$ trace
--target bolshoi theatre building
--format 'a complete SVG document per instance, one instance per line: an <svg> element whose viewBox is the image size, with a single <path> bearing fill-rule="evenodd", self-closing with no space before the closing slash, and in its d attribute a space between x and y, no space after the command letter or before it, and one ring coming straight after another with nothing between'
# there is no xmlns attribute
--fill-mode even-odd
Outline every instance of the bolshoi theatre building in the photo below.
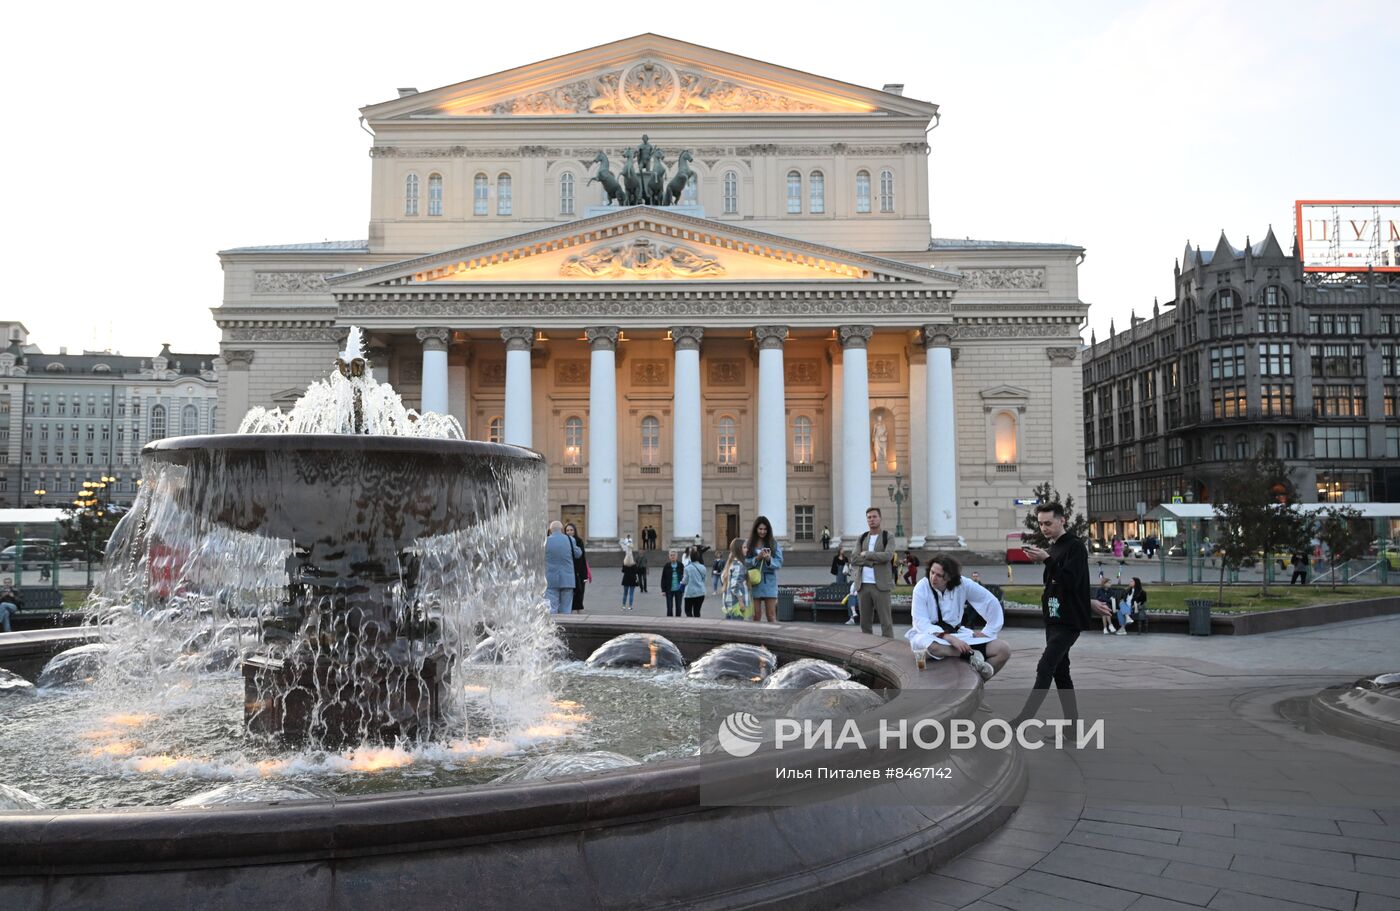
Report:
<svg viewBox="0 0 1400 911"><path fill-rule="evenodd" d="M997 550L1019 525L1033 487L1045 481L1085 502L1079 336L1088 309L1076 290L1082 247L932 237L929 188L939 106L904 96L900 85L864 88L650 33L429 91L408 90L359 112L372 141L368 239L222 250L225 291L214 317L221 330L218 415L229 431L251 405L288 407L312 381L325 377L351 325L364 328L374 371L414 407L455 415L469 437L533 447L548 458L550 517L575 521L594 545L655 528L661 545L700 539L721 547L764 513L789 547L818 547L823 527L848 541L865 529L865 507L878 504L894 531L893 484L908 486L899 516L911 546Z"/></svg>

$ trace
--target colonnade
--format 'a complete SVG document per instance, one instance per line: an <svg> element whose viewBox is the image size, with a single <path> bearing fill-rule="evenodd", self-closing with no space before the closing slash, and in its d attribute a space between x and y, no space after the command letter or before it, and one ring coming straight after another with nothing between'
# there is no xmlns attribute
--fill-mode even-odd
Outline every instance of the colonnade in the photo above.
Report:
<svg viewBox="0 0 1400 911"><path fill-rule="evenodd" d="M954 328L950 323L924 325L922 335L927 352L923 451L928 489L922 525L927 546L957 545L957 470L951 342ZM833 499L835 535L851 541L866 529L864 514L871 501L870 419L867 347L876 327L868 325L842 325L837 333L844 357L840 383L840 490ZM618 327L598 326L584 329L591 349L588 447L589 539L617 540L619 494L617 368ZM768 516L778 537L788 537L788 470L784 346L790 332L786 326L764 325L752 330L758 350L756 501L758 513ZM702 534L702 422L672 419L673 468L672 540L689 541ZM533 399L531 387L531 352L536 336L535 328L512 326L499 330L506 347L503 442L533 448ZM700 354L705 329L694 325L669 328L674 347L673 416L702 414ZM450 387L447 352L448 328L429 328L416 331L422 347L422 410L447 413Z"/></svg>

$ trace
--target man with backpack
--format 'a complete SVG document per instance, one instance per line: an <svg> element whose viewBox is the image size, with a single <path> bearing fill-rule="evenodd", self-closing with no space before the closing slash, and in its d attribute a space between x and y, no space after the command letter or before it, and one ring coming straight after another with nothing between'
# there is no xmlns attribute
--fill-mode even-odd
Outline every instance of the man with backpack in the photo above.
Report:
<svg viewBox="0 0 1400 911"><path fill-rule="evenodd" d="M872 614L878 614L883 636L892 639L894 635L890 597L894 582L893 559L888 532L881 530L882 515L879 508L872 506L866 512L868 531L862 534L849 558L854 574L853 580L856 586L862 632L869 634L873 632Z"/></svg>

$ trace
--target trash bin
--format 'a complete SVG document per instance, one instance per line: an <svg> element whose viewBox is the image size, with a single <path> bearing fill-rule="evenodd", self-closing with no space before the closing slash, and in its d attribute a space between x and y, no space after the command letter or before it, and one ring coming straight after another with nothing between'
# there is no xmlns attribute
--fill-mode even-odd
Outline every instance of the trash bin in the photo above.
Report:
<svg viewBox="0 0 1400 911"><path fill-rule="evenodd" d="M778 622L793 622L795 618L794 606L795 596L795 590L780 587L777 594L776 617Z"/></svg>
<svg viewBox="0 0 1400 911"><path fill-rule="evenodd" d="M1190 635L1207 636L1211 634L1211 617L1210 610L1213 602L1209 600L1189 599L1186 602L1188 610L1188 627Z"/></svg>

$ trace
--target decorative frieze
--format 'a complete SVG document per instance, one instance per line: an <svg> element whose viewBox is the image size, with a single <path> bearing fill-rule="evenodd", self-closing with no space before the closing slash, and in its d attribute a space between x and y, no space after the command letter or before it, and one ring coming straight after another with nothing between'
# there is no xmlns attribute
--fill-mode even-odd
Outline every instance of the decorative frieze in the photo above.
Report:
<svg viewBox="0 0 1400 911"><path fill-rule="evenodd" d="M504 387L505 383L506 366L503 360L482 361L480 368L480 384L485 387Z"/></svg>
<svg viewBox="0 0 1400 911"><path fill-rule="evenodd" d="M784 318L901 317L908 321L952 311L952 298L931 293L881 294L872 293L824 294L785 292L723 296L687 296L641 295L629 299L620 294L553 296L518 294L501 295L437 292L393 297L348 293L340 297L340 316L344 321L364 317L411 317L455 320L477 318L546 318L553 321L565 318L582 322L592 318L630 318L656 320L663 326L673 318L750 322L758 318Z"/></svg>
<svg viewBox="0 0 1400 911"><path fill-rule="evenodd" d="M1077 336L1080 320L1075 318L1067 319L1009 318L978 323L958 323L956 336L961 339L1063 338Z"/></svg>
<svg viewBox="0 0 1400 911"><path fill-rule="evenodd" d="M785 362L785 385L791 387L820 387L822 383L821 361L817 359L790 359Z"/></svg>
<svg viewBox="0 0 1400 911"><path fill-rule="evenodd" d="M559 386L588 386L590 371L590 362L583 359L564 359L555 362L555 383Z"/></svg>
<svg viewBox="0 0 1400 911"><path fill-rule="evenodd" d="M1046 285L1046 269L1042 267L969 268L959 267L958 271L964 276L963 286L964 290L1043 290Z"/></svg>
<svg viewBox="0 0 1400 911"><path fill-rule="evenodd" d="M718 258L680 244L662 244L648 237L640 237L630 243L611 243L596 247L584 253L568 257L560 266L559 274L566 278L607 279L689 279L719 277L725 275L725 268Z"/></svg>
<svg viewBox="0 0 1400 911"><path fill-rule="evenodd" d="M631 362L631 377L632 385L636 387L665 387L669 385L672 368L671 362L660 360L641 360Z"/></svg>
<svg viewBox="0 0 1400 911"><path fill-rule="evenodd" d="M282 326L237 326L224 329L223 338L225 342L327 342L336 343L343 340L334 326L314 327Z"/></svg>
<svg viewBox="0 0 1400 911"><path fill-rule="evenodd" d="M325 279L339 273L320 271L255 271L253 292L262 293L295 294L324 292L329 288Z"/></svg>
<svg viewBox="0 0 1400 911"><path fill-rule="evenodd" d="M868 382L873 383L891 384L900 382L899 360L894 357L879 356L868 358Z"/></svg>
<svg viewBox="0 0 1400 911"><path fill-rule="evenodd" d="M710 386L717 387L742 387L746 385L745 364L743 360L709 360L708 365L708 381Z"/></svg>

